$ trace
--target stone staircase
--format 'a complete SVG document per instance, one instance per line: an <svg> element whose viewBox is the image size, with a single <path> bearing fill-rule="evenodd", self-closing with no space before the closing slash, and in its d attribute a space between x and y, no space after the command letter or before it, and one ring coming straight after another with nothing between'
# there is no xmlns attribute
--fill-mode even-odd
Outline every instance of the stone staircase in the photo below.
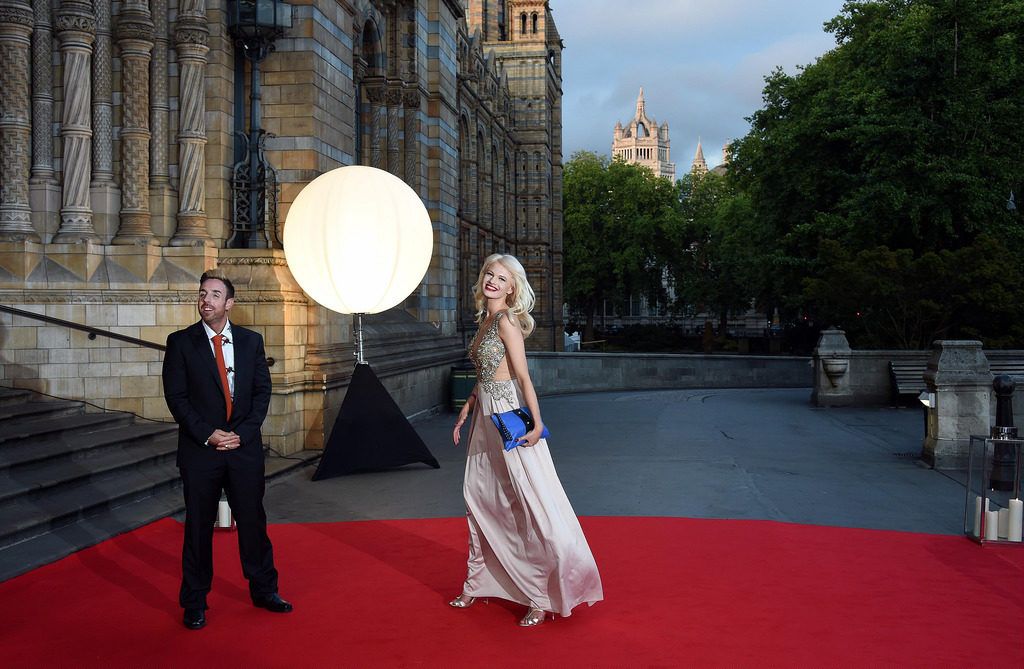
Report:
<svg viewBox="0 0 1024 669"><path fill-rule="evenodd" d="M87 413L84 403L45 398L29 391L0 388L0 582L79 550L164 517L182 513L184 508L178 471L175 462L177 430L176 424L145 421L121 412ZM267 458L267 478L277 476L313 461L317 454L311 452L288 458Z"/></svg>

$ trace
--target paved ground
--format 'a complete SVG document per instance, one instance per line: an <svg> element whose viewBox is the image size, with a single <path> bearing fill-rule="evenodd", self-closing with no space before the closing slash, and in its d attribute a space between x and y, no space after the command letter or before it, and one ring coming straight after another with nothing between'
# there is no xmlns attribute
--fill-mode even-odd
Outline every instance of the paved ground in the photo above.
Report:
<svg viewBox="0 0 1024 669"><path fill-rule="evenodd" d="M549 444L564 486L578 515L630 515L768 519L802 523L953 534L961 534L965 491L958 475L928 469L917 460L923 434L923 417L917 409L816 409L809 404L809 389L732 389L597 393L541 398L544 419L552 433ZM439 470L414 465L398 470L310 482L311 467L270 486L265 500L271 522L292 522L461 516L464 512L461 495L464 451L452 445L450 436L455 414L442 413L413 424L442 466Z"/></svg>

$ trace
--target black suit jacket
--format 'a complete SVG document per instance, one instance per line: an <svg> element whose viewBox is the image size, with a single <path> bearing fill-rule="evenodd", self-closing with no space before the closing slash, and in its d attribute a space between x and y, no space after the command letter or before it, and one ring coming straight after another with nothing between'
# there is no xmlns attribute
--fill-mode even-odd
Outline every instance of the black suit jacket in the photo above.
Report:
<svg viewBox="0 0 1024 669"><path fill-rule="evenodd" d="M165 400L179 427L177 467L202 467L217 464L219 458L230 457L249 461L262 467L263 455L261 428L269 407L272 387L261 334L232 323L232 343L234 350L235 392L230 422L226 420L226 407L214 354L201 321L187 328L168 335L162 373ZM216 429L235 432L241 437L241 447L232 451L219 451L203 444Z"/></svg>

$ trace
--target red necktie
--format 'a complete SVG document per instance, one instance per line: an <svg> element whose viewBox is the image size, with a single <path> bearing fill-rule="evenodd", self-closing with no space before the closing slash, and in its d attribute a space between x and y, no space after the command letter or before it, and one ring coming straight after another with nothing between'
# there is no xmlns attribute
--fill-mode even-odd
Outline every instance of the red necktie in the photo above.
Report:
<svg viewBox="0 0 1024 669"><path fill-rule="evenodd" d="M214 348L216 361L222 385L223 392L226 404L226 419L230 420L232 409L232 400L223 350L223 341L227 338L223 335L219 334L213 337Z"/></svg>

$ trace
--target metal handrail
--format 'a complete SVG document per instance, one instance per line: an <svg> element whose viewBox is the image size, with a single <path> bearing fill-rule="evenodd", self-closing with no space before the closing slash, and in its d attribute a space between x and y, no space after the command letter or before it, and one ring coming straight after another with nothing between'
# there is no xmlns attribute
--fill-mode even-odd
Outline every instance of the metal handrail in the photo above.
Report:
<svg viewBox="0 0 1024 669"><path fill-rule="evenodd" d="M32 312L5 305L0 304L0 312L6 312L15 315L86 332L90 340L95 340L97 336L101 336L160 351L166 351L166 346L161 344L89 326L58 318ZM268 366L273 366L275 362L274 357L266 357Z"/></svg>
<svg viewBox="0 0 1024 669"><path fill-rule="evenodd" d="M162 351L166 351L166 346L152 342L84 325L70 321L4 305L0 305L0 311L61 326L86 332L90 340L95 340L97 336L102 336L132 344Z"/></svg>

